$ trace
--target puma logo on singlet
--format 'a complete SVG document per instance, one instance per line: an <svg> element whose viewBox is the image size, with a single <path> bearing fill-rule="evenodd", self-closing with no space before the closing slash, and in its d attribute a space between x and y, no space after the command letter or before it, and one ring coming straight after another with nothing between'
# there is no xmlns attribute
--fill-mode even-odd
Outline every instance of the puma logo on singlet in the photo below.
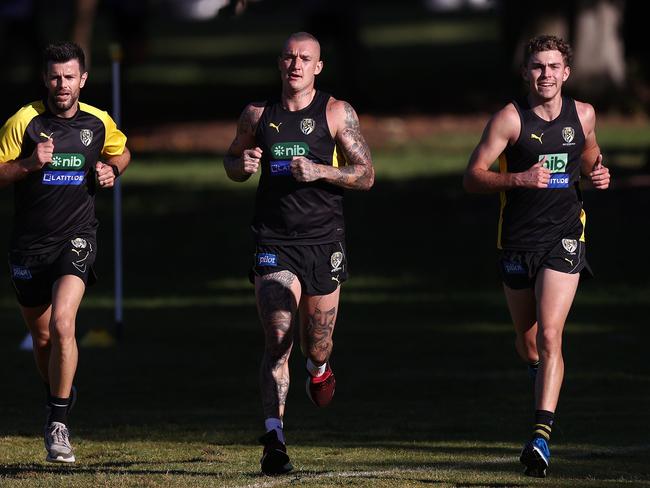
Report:
<svg viewBox="0 0 650 488"><path fill-rule="evenodd" d="M543 145L542 138L544 134L545 133L541 133L541 135L537 136L536 134L532 133L531 132L530 137L531 139L535 139L539 141L541 145L542 143Z"/></svg>
<svg viewBox="0 0 650 488"><path fill-rule="evenodd" d="M269 122L269 127L276 129L277 132L279 133L280 126L282 125L282 122L281 122L278 124L277 125L272 122L270 124Z"/></svg>

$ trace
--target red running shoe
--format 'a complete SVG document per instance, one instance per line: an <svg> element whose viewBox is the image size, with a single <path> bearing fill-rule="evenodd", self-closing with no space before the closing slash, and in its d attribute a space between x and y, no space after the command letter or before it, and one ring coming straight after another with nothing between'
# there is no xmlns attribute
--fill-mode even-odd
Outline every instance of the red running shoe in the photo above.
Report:
<svg viewBox="0 0 650 488"><path fill-rule="evenodd" d="M264 474L270 476L284 474L294 470L287 454L285 444L278 440L277 434L275 430L271 430L258 439L264 446L263 454L260 460L261 470Z"/></svg>
<svg viewBox="0 0 650 488"><path fill-rule="evenodd" d="M332 400L335 392L336 380L328 361L325 372L321 376L315 377L308 373L306 385L307 397L318 407L326 407Z"/></svg>

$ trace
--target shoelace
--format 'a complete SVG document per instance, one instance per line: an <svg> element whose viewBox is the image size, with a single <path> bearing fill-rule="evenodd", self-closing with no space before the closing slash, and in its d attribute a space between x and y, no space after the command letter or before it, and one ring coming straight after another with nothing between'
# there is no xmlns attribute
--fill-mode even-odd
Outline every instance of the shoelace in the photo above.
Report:
<svg viewBox="0 0 650 488"><path fill-rule="evenodd" d="M50 435L54 440L53 444L63 445L68 448L70 448L69 437L69 432L67 428L64 424L57 423L50 432Z"/></svg>

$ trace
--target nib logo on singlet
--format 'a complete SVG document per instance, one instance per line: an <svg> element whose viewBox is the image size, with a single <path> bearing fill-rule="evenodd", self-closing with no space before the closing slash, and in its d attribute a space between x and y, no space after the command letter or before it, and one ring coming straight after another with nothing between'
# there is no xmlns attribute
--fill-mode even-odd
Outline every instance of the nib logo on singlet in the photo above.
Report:
<svg viewBox="0 0 650 488"><path fill-rule="evenodd" d="M83 168L85 162L85 158L83 154L75 153L54 153L52 157L52 162L48 164L50 168L54 170L64 171L69 170L77 170Z"/></svg>
<svg viewBox="0 0 650 488"><path fill-rule="evenodd" d="M287 175L291 174L290 164L292 157L303 156L307 156L309 152L309 145L302 142L285 142L283 143L276 143L271 148L272 159L270 161L270 171L272 176Z"/></svg>
<svg viewBox="0 0 650 488"><path fill-rule="evenodd" d="M569 186L570 175L566 172L568 164L568 153L557 153L555 154L547 154L539 155L538 162L543 162L543 166L551 171L551 176L548 184L548 188L568 188Z"/></svg>
<svg viewBox="0 0 650 488"><path fill-rule="evenodd" d="M285 143L277 143L272 146L271 150L273 157L278 159L291 158L297 156L305 156L309 153L309 148L308 144L301 142L287 142Z"/></svg>
<svg viewBox="0 0 650 488"><path fill-rule="evenodd" d="M85 177L83 169L85 164L85 158L83 154L75 153L54 153L51 161L43 172L42 183L46 185L61 186L73 185L74 186L83 185Z"/></svg>

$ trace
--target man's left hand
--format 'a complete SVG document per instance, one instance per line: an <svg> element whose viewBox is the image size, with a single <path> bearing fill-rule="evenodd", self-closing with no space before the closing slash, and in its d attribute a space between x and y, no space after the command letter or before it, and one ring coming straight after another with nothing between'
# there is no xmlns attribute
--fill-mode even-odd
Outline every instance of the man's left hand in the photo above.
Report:
<svg viewBox="0 0 650 488"><path fill-rule="evenodd" d="M322 178L321 170L322 166L311 161L305 157L299 156L292 159L290 167L292 175L297 181L304 182L311 182Z"/></svg>
<svg viewBox="0 0 650 488"><path fill-rule="evenodd" d="M610 180L610 176L609 169L602 164L602 155L599 155L594 166L592 171L589 175L590 179L592 183L595 188L603 190L609 187Z"/></svg>
<svg viewBox="0 0 650 488"><path fill-rule="evenodd" d="M101 188L110 188L114 186L115 179L115 175L112 166L103 163L98 161L96 164L95 169L98 182Z"/></svg>

